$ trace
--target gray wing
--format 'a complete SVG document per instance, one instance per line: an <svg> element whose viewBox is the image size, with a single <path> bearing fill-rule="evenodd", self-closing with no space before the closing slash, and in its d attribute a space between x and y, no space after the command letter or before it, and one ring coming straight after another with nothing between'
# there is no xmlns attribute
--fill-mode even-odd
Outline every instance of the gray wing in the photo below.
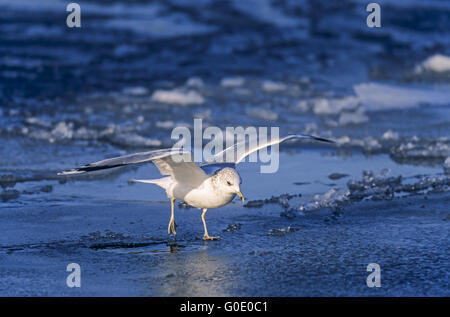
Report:
<svg viewBox="0 0 450 317"><path fill-rule="evenodd" d="M57 175L72 175L114 168L134 164L138 164L148 162L153 162L162 175L169 175L178 182L183 183L187 183L195 187L201 184L208 176L198 165L193 162L191 153L178 149L171 148L138 153L107 159L89 164L70 170L59 173Z"/></svg>
<svg viewBox="0 0 450 317"><path fill-rule="evenodd" d="M328 139L309 135L301 134L294 134L292 135L288 135L284 137L271 140L260 143L261 142L251 142L251 140L246 140L235 144L216 154L213 158L213 162L222 162L238 164L246 157L251 154L257 151L270 146L275 145L290 139L311 139L323 142L332 143L335 142Z"/></svg>

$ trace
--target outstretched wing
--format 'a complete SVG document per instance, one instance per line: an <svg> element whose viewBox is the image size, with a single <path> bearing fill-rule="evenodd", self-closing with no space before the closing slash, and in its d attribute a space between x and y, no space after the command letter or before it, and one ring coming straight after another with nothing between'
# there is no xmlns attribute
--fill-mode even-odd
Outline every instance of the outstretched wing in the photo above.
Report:
<svg viewBox="0 0 450 317"><path fill-rule="evenodd" d="M169 175L176 181L180 183L187 183L195 187L201 184L208 176L193 160L190 152L183 151L182 149L175 149L171 148L138 153L107 159L89 164L70 170L59 173L57 175L72 175L95 171L103 170L134 164L138 164L148 162L153 162L162 175Z"/></svg>
<svg viewBox="0 0 450 317"><path fill-rule="evenodd" d="M280 138L272 139L268 141L264 142L251 142L251 140L247 140L239 142L214 155L212 162L221 162L232 163L237 164L241 162L244 158L257 151L270 146L275 145L290 139L311 139L323 142L332 143L335 142L328 139L309 135L301 134L293 134Z"/></svg>

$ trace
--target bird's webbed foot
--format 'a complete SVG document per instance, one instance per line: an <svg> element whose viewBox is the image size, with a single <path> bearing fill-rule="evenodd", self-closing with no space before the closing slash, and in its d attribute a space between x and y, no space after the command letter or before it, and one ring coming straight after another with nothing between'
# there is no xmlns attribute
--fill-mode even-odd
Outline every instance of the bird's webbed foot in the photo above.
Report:
<svg viewBox="0 0 450 317"><path fill-rule="evenodd" d="M168 226L168 232L169 236L171 234L176 235L176 229L177 225L174 220L175 219L171 219Z"/></svg>
<svg viewBox="0 0 450 317"><path fill-rule="evenodd" d="M220 236L214 236L212 237L207 234L206 233L203 237L203 240L208 241L216 240L220 240Z"/></svg>

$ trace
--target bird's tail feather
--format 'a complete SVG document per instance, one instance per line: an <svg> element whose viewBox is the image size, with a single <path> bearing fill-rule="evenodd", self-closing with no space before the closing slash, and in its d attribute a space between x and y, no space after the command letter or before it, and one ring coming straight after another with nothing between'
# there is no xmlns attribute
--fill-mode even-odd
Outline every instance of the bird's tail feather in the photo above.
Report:
<svg viewBox="0 0 450 317"><path fill-rule="evenodd" d="M131 179L130 178L129 183L137 183L135 182L143 183L154 184L159 186L165 189L167 188L170 182L170 177L163 177L165 178L153 179L139 179L141 180L135 179Z"/></svg>

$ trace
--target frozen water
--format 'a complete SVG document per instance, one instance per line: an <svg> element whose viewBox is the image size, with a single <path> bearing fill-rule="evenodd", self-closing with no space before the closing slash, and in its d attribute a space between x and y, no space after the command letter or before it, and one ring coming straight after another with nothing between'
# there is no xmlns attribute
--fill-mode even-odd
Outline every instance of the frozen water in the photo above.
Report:
<svg viewBox="0 0 450 317"><path fill-rule="evenodd" d="M0 196L1 234L0 257L0 290L7 295L72 295L56 275L69 255L91 265L94 274L77 295L259 295L393 295L448 295L448 256L440 246L448 244L448 168L450 123L448 59L450 31L447 3L440 1L387 1L383 15L390 23L377 30L360 27L368 14L358 1L342 1L336 4L325 1L198 1L174 0L136 1L130 5L123 1L83 3L83 28L69 31L61 18L67 2L48 0L38 2L1 0L2 22L0 58ZM336 139L336 146L304 142L287 143L280 146L280 168L276 174L259 175L257 163L238 167L243 179L242 189L248 201L244 209L236 200L222 209L208 212L210 232L223 232L224 239L216 244L205 245L198 239L202 229L197 210L180 203L177 208L180 240L177 247L166 244L168 203L162 189L127 184L127 179L159 177L157 170L152 165L114 171L113 175L91 176L76 181L55 176L61 170L105 158L174 144L169 135L174 126L192 127L193 118L203 118L205 126L278 126L281 134L307 133ZM370 257L384 260L386 286L375 291L364 286L365 266ZM328 275L329 266L343 274ZM32 263L31 268L17 267L17 263ZM111 287L111 277L123 287ZM273 238L269 233L290 233ZM31 279L35 287L25 290ZM206 279L199 271L211 274Z"/></svg>

